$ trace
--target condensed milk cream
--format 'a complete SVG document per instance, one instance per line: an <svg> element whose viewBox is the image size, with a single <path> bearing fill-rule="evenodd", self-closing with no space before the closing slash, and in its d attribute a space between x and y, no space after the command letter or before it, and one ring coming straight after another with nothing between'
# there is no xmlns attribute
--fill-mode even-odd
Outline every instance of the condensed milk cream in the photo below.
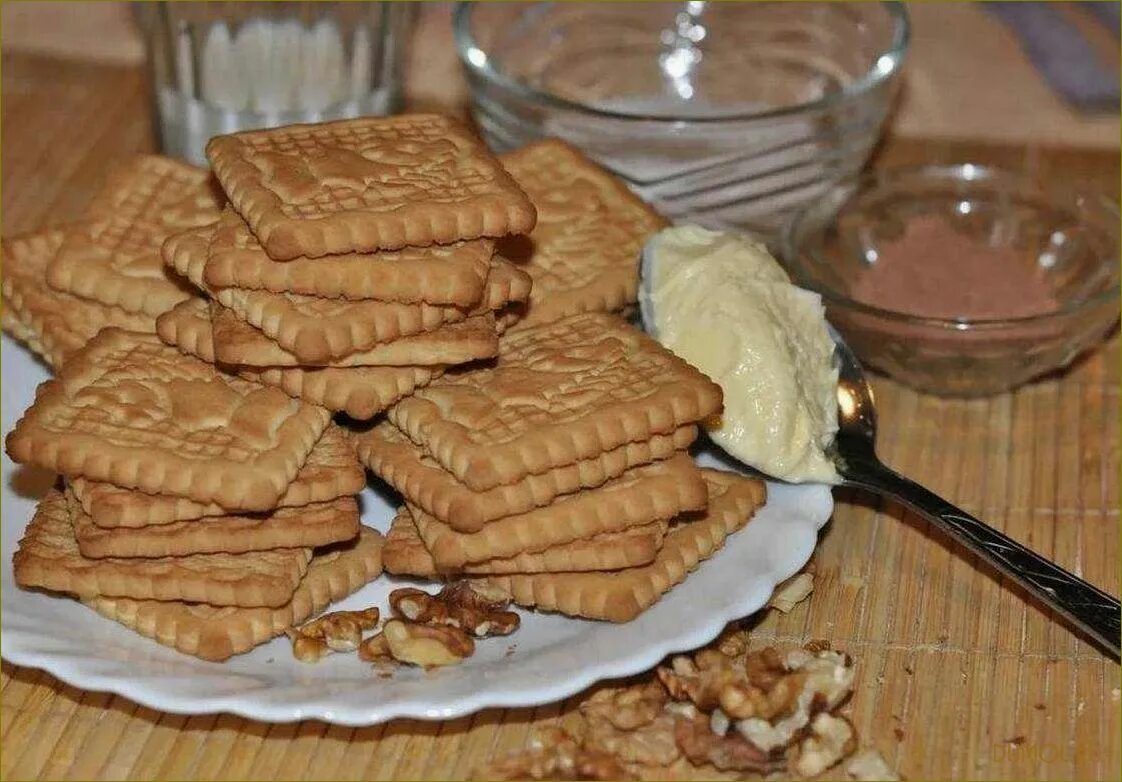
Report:
<svg viewBox="0 0 1122 782"><path fill-rule="evenodd" d="M713 440L736 458L770 476L792 482L838 482L838 475L826 452L837 431L836 369L833 360L833 342L828 332L820 296L795 286L764 246L740 235L684 225L665 229L651 238L644 251L641 301L645 323L660 342L713 379L724 390L724 413L708 427Z"/></svg>

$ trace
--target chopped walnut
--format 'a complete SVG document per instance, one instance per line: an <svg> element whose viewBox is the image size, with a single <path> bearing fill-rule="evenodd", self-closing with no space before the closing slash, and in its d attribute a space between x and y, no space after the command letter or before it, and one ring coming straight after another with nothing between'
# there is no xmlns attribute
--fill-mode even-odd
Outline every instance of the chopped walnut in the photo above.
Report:
<svg viewBox="0 0 1122 782"><path fill-rule="evenodd" d="M457 664L474 653L474 644L471 637L457 627L442 625L427 625L400 619L391 619L384 625L382 633L393 659L426 668Z"/></svg>
<svg viewBox="0 0 1122 782"><path fill-rule="evenodd" d="M371 630L377 626L381 614L376 606L360 611L339 611L326 614L297 628L291 628L285 631L293 643L293 655L302 662L315 662L331 652L350 652L358 648L364 631Z"/></svg>
<svg viewBox="0 0 1122 782"><path fill-rule="evenodd" d="M396 616L418 623L449 626L457 628L479 638L498 635L508 635L518 628L520 621L518 614L505 610L509 604L509 598L486 591L484 587L462 581L448 585L435 595L416 588L405 588L394 590L389 597L391 609Z"/></svg>
<svg viewBox="0 0 1122 782"><path fill-rule="evenodd" d="M392 655L385 634L381 632L367 638L361 642L357 649L359 658L364 661L369 662L383 662L392 660Z"/></svg>
<svg viewBox="0 0 1122 782"><path fill-rule="evenodd" d="M748 655L743 665L738 665L736 660L715 650L703 650L692 658L682 655L673 657L669 668L663 666L658 669L658 675L672 697L681 700L690 700L702 711L709 712L718 707L730 718L740 720L756 716L766 721L791 711L802 688L802 677L790 675L776 651L770 647Z"/></svg>
<svg viewBox="0 0 1122 782"><path fill-rule="evenodd" d="M835 709L851 693L854 675L851 661L846 655L831 651L812 653L802 648L787 653L782 664L787 673L775 680L772 691L777 699L786 699L784 709L768 718L762 714L740 719L735 727L745 738L764 751L769 751L789 745L817 713ZM769 663L760 663L768 669L763 676L770 677L774 675Z"/></svg>
<svg viewBox="0 0 1122 782"><path fill-rule="evenodd" d="M816 715L810 725L810 735L800 741L791 759L790 770L794 773L803 777L813 777L832 767L853 752L856 743L854 730L848 720L824 712Z"/></svg>
<svg viewBox="0 0 1122 782"><path fill-rule="evenodd" d="M479 780L620 780L632 778L624 766L610 754L585 748L570 734L559 728L546 728L536 731L527 749L493 762L474 776Z"/></svg>
<svg viewBox="0 0 1122 782"><path fill-rule="evenodd" d="M712 730L709 717L699 712L692 717L676 716L674 730L676 742L682 753L695 765L709 764L723 771L749 771L757 773L768 773L782 768L782 763L772 758L768 752L762 751L736 732L731 732L726 735L719 735Z"/></svg>
<svg viewBox="0 0 1122 782"><path fill-rule="evenodd" d="M778 585L768 605L784 613L789 613L799 603L806 599L813 590L813 576L807 572L802 572L790 578Z"/></svg>
<svg viewBox="0 0 1122 782"><path fill-rule="evenodd" d="M898 774L892 770L882 756L874 749L869 748L861 751L852 756L845 766L845 772L851 778L860 782L897 782L899 778Z"/></svg>
<svg viewBox="0 0 1122 782"><path fill-rule="evenodd" d="M647 683L621 688L607 688L600 690L580 705L580 712L587 724L585 746L590 749L610 753L624 762L646 765L665 766L680 757L674 734L674 716L664 709L668 699L664 689L656 680Z"/></svg>

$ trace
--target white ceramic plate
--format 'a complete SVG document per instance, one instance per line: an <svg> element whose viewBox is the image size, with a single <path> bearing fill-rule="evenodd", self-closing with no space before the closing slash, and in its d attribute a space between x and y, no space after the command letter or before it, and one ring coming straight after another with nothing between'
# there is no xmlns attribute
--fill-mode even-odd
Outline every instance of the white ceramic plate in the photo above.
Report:
<svg viewBox="0 0 1122 782"><path fill-rule="evenodd" d="M668 653L696 648L713 639L728 621L753 613L766 605L775 585L801 568L812 554L818 531L833 511L828 487L769 484L769 502L753 521L683 583L630 624L616 625L527 612L516 635L479 642L476 654L462 665L427 673L403 668L386 680L352 655L335 655L314 666L295 662L283 637L222 664L205 662L165 648L101 617L73 600L20 590L13 583L11 559L37 498L52 483L52 476L16 465L3 455L2 540L0 547L0 654L12 663L40 668L79 688L116 693L158 710L188 714L227 712L271 722L314 718L347 725L367 725L399 717L447 719L488 707L537 705L558 701L602 679L630 675L653 667ZM33 398L35 386L48 376L47 369L5 335L2 347L2 420L6 434ZM384 531L392 514L392 495L384 487L363 492L363 521ZM403 581L384 576L341 604L340 608L385 607L388 592ZM700 462L717 466L718 457L705 452Z"/></svg>

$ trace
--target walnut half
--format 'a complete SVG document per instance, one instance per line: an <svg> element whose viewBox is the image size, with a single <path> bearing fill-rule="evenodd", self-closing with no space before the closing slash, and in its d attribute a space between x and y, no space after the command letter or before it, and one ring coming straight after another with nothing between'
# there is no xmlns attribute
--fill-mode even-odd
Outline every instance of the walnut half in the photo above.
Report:
<svg viewBox="0 0 1122 782"><path fill-rule="evenodd" d="M382 632L391 655L396 660L426 668L439 667L458 663L474 653L474 643L471 637L457 627L421 624L401 619L391 619L385 623Z"/></svg>
<svg viewBox="0 0 1122 782"><path fill-rule="evenodd" d="M520 620L516 613L506 610L510 600L486 594L479 588L462 581L445 586L439 593L434 595L417 588L405 588L394 590L389 597L391 609L396 616L417 623L448 626L460 629L477 638L510 634L518 628Z"/></svg>
<svg viewBox="0 0 1122 782"><path fill-rule="evenodd" d="M303 662L315 662L331 652L348 652L356 650L362 641L363 632L373 629L377 626L381 614L376 606L359 611L339 611L326 614L298 628L289 628L286 633L292 642L294 657Z"/></svg>

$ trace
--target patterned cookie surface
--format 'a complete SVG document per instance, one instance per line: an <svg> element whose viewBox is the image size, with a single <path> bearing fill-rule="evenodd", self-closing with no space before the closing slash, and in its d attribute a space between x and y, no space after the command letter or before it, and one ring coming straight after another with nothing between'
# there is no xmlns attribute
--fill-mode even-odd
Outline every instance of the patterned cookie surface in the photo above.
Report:
<svg viewBox="0 0 1122 782"><path fill-rule="evenodd" d="M156 316L192 295L189 288L173 278L161 262L160 246L167 237L187 229L213 222L219 217L219 203L206 171L159 156L140 156L110 176L101 194L95 198L94 210L98 217L68 232L57 255L47 267L47 283L54 289L132 312Z"/></svg>
<svg viewBox="0 0 1122 782"><path fill-rule="evenodd" d="M329 423L329 411L296 401L279 391L220 374L215 368L161 343L157 337L106 328L67 363L58 377L40 387L35 401L6 438L7 451L14 461L32 463L70 477L83 477L155 494L172 494L241 511L273 509Z"/></svg>
<svg viewBox="0 0 1122 782"><path fill-rule="evenodd" d="M639 254L648 237L667 225L664 219L629 190L626 185L567 144L553 139L537 142L502 156L502 163L534 203L538 214L536 225L528 237L515 237L500 243L501 251L524 268L534 278L534 289L523 324L541 323L585 311L616 311L637 300Z"/></svg>
<svg viewBox="0 0 1122 782"><path fill-rule="evenodd" d="M99 596L122 596L145 600L181 600L219 606L280 606L288 602L305 571L311 556L310 549L282 549L238 555L216 554L138 559L91 559L82 555L76 541L72 513L80 510L80 505L57 490L51 490L42 500L13 557L13 566L16 583L25 588L34 587L70 593L84 600Z"/></svg>
<svg viewBox="0 0 1122 782"><path fill-rule="evenodd" d="M230 201L274 260L430 245L529 231L534 225L534 209L527 198L480 141L456 121L437 115L403 115L394 117L357 119L246 132L212 138L206 153Z"/></svg>
<svg viewBox="0 0 1122 782"><path fill-rule="evenodd" d="M408 506L420 535L439 570L458 569L469 563L512 557L524 552L532 553L598 535L668 520L685 511L704 508L707 490L700 474L687 453L666 460L634 468L597 488L576 492L546 506L490 522L474 533L460 533L415 507Z"/></svg>
<svg viewBox="0 0 1122 782"><path fill-rule="evenodd" d="M111 484L76 478L69 483L71 489L95 524L104 528L152 526L187 520L227 515L231 512L217 504L196 502L186 498L163 494L147 494L118 487ZM292 482L278 501L276 508L298 507L359 493L365 484L365 475L343 430L333 424L329 424Z"/></svg>
<svg viewBox="0 0 1122 782"><path fill-rule="evenodd" d="M476 532L491 520L522 513L550 503L558 497L584 489L594 488L636 466L670 457L677 451L687 448L695 439L697 431L693 425L681 427L669 435L656 435L646 442L629 443L596 456L482 492L473 491L443 469L387 420L353 437L357 453L369 469L396 489L409 502L460 532Z"/></svg>
<svg viewBox="0 0 1122 782"><path fill-rule="evenodd" d="M352 539L359 531L359 511L354 497L342 497L331 501L279 509L267 514L217 516L134 528L106 528L96 525L79 504L72 515L76 540L82 556L94 558L115 557L182 557L195 554L216 553L236 554L276 549L313 548Z"/></svg>
<svg viewBox="0 0 1122 782"><path fill-rule="evenodd" d="M474 491L482 491L598 455L630 442L639 442L701 420L721 410L721 388L640 331L610 315L590 313L508 333L501 340L499 361L493 367L448 374L388 410L390 419L437 462Z"/></svg>
<svg viewBox="0 0 1122 782"><path fill-rule="evenodd" d="M280 262L270 259L239 215L228 208L218 224L200 231L208 247L203 279L208 286L284 292L329 298L372 299L410 303L424 302L469 307L476 305L482 297L490 260L494 251L492 241L485 239L421 248L411 247L369 254L343 254L314 259L301 258Z"/></svg>
<svg viewBox="0 0 1122 782"><path fill-rule="evenodd" d="M123 598L99 597L83 601L98 613L166 646L207 660L220 661L247 651L297 625L360 588L381 573L382 538L378 532L364 527L355 543L332 548L315 556L288 604L279 608L234 608L176 602L140 601Z"/></svg>
<svg viewBox="0 0 1122 782"><path fill-rule="evenodd" d="M715 470L703 470L709 493L708 509L704 513L678 522L669 532L655 561L646 566L613 572L510 575L489 578L488 583L506 592L520 605L582 617L625 623L635 618L722 546L727 536L742 528L766 499L766 487L761 481Z"/></svg>
<svg viewBox="0 0 1122 782"><path fill-rule="evenodd" d="M62 366L67 356L82 347L103 327L112 326L134 331L151 332L155 331L155 319L148 315L129 313L117 307L111 307L54 290L45 284L46 269L57 254L70 227L61 226L49 228L3 240L2 246L2 290L5 330L27 344L56 370Z"/></svg>
<svg viewBox="0 0 1122 782"><path fill-rule="evenodd" d="M637 567L651 562L657 554L666 531L666 524L662 522L630 528L619 532L600 534L587 539L552 547L533 553L524 552L508 558L502 558L466 565L459 571L440 571L417 531L408 508L402 508L392 521L383 553L386 572L430 579L443 579L459 574L483 575L492 574L596 571Z"/></svg>

